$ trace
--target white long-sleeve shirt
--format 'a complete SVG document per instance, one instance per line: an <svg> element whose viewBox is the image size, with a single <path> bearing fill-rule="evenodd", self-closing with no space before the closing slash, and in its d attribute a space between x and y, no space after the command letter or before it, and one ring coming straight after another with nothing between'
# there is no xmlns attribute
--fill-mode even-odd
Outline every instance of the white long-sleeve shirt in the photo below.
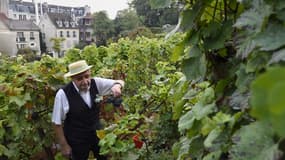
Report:
<svg viewBox="0 0 285 160"><path fill-rule="evenodd" d="M64 89L59 89L55 97L53 110L52 117L52 122L57 125L61 125L63 121L64 121L69 110L69 105L68 100L64 91L62 90ZM99 95L107 95L111 94L111 90L112 86L116 83L120 83L122 86L124 85L122 81L115 80L102 78L96 77L92 78L95 80ZM92 105L91 102L90 92L89 90L86 92L79 92L79 90L74 83L73 84L76 89L80 94L83 99L89 107Z"/></svg>

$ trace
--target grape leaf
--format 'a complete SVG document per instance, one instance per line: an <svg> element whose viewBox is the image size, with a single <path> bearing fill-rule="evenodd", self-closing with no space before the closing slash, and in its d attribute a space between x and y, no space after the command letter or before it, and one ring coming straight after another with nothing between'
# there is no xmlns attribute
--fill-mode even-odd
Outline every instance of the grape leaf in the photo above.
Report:
<svg viewBox="0 0 285 160"><path fill-rule="evenodd" d="M252 96L250 100L252 107L251 115L259 119L264 120L272 124L274 131L276 131L279 136L285 137L285 127L284 129L285 121L285 106L284 108L285 100L285 91L284 93L285 87L285 68L279 67L273 67L275 68L270 68L263 74L256 78L253 82L251 86L252 92Z"/></svg>
<svg viewBox="0 0 285 160"><path fill-rule="evenodd" d="M271 60L267 63L270 64L277 63L281 61L285 61L285 49L280 49L282 50L279 50L273 53Z"/></svg>
<svg viewBox="0 0 285 160"><path fill-rule="evenodd" d="M151 8L154 9L165 8L170 6L172 2L172 0L149 0Z"/></svg>
<svg viewBox="0 0 285 160"><path fill-rule="evenodd" d="M284 45L285 45L285 28L283 25L277 24L269 24L269 25L264 32L262 32L256 36L255 41L258 47L259 45L260 49L260 50L265 51L270 51L275 50L279 48Z"/></svg>
<svg viewBox="0 0 285 160"><path fill-rule="evenodd" d="M269 124L260 122L254 122L249 125L245 126L244 126L233 135L233 141L234 143L232 147L229 151L231 160L243 160L247 159L254 160L259 160L263 159L270 160L275 160L279 152L278 149L278 145L274 144L273 138L274 134Z"/></svg>

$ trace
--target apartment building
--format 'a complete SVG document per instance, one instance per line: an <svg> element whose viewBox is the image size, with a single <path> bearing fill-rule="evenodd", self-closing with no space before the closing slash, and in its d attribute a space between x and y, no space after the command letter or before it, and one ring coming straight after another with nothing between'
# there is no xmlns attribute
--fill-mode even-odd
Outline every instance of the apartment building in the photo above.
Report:
<svg viewBox="0 0 285 160"><path fill-rule="evenodd" d="M79 29L77 24L72 18L70 15L62 13L46 13L45 15L41 17L39 25L40 28L42 33L42 38L47 48L47 52L52 53L54 57L62 57L66 51L67 50L73 47L79 43ZM61 44L61 49L60 53L58 53L53 49L54 43L54 42L50 40L53 38L62 38L64 39Z"/></svg>
<svg viewBox="0 0 285 160"><path fill-rule="evenodd" d="M21 25L32 22L41 29L39 33L34 33L34 36L42 35L43 39L42 40L45 45L46 43L47 50L41 50L44 52L54 52L51 47L50 38L64 37L66 39L62 45L62 52L57 56L61 56L68 48L72 47L80 41L86 44L89 44L94 41L95 37L93 34L92 23L92 16L90 12L90 6L86 5L82 7L71 7L56 5L52 5L45 2L43 3L39 3L38 0L32 0L32 2L28 2L21 0L0 0L0 13L3 13L8 18L10 22L16 24L12 26L20 27ZM32 46L33 43L29 41L25 42L24 44L18 39L22 47ZM27 27L23 32L24 36L28 35ZM18 30L10 26L9 29L14 31ZM53 15L60 16L55 20ZM65 18L61 18L60 14L65 16ZM35 28L30 26L31 30L35 30ZM36 43L39 48L41 46L37 43ZM62 21L62 26L60 25L60 21ZM16 47L18 44L20 44L15 42ZM5 25L7 23L1 22ZM19 33L19 37L20 35L23 33ZM28 38L24 40L28 40ZM1 42L1 36L0 39ZM23 40L23 38L20 39Z"/></svg>
<svg viewBox="0 0 285 160"><path fill-rule="evenodd" d="M0 14L0 52L4 54L6 54L10 56L15 56L19 50L25 48L29 48L39 55L40 53L40 41L39 37L40 31L39 27L35 25L32 21L26 20L21 21L9 19L5 14L1 13Z"/></svg>

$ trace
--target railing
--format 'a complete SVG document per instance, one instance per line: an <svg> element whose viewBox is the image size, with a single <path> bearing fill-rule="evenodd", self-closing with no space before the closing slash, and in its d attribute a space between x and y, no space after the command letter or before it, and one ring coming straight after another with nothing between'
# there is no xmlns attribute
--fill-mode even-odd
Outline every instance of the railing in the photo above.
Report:
<svg viewBox="0 0 285 160"><path fill-rule="evenodd" d="M26 38L24 37L17 37L16 40L16 42L25 42L26 40Z"/></svg>

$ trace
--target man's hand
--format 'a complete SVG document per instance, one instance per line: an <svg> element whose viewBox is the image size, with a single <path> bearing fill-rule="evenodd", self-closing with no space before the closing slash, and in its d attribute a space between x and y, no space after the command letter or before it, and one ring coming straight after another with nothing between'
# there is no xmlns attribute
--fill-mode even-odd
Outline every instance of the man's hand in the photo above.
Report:
<svg viewBox="0 0 285 160"><path fill-rule="evenodd" d="M64 157L69 158L71 157L71 147L67 144L63 145L61 145L61 152Z"/></svg>
<svg viewBox="0 0 285 160"><path fill-rule="evenodd" d="M67 142L65 138L62 125L58 125L54 124L54 128L56 136L57 140L58 138L58 144L59 142L61 152L63 156L69 159L71 156L72 150L68 143Z"/></svg>
<svg viewBox="0 0 285 160"><path fill-rule="evenodd" d="M121 95L121 91L122 85L118 83L117 83L113 85L111 89L112 92L114 97L119 97Z"/></svg>

